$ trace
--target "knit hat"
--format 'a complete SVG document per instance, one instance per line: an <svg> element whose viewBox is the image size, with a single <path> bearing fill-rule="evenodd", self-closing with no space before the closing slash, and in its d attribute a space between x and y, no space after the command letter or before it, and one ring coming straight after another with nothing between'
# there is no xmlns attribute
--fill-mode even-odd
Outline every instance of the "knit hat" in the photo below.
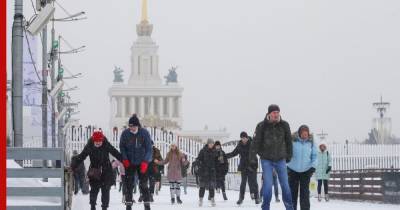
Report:
<svg viewBox="0 0 400 210"><path fill-rule="evenodd" d="M307 131L309 135L310 133L310 131L308 126L306 125L301 125L298 130L298 136L301 137L301 132L303 131Z"/></svg>
<svg viewBox="0 0 400 210"><path fill-rule="evenodd" d="M129 125L132 126L136 126L141 127L140 121L139 120L136 114L133 114L129 120Z"/></svg>
<svg viewBox="0 0 400 210"><path fill-rule="evenodd" d="M240 134L240 138L248 138L248 134L244 131L243 130Z"/></svg>
<svg viewBox="0 0 400 210"><path fill-rule="evenodd" d="M92 140L95 142L102 142L104 140L104 136L102 132L100 131L97 131L93 132L92 136Z"/></svg>
<svg viewBox="0 0 400 210"><path fill-rule="evenodd" d="M215 141L215 144L213 145L217 146L221 146L221 145L220 141Z"/></svg>
<svg viewBox="0 0 400 210"><path fill-rule="evenodd" d="M268 108L268 113L266 114L269 114L275 111L281 112L280 111L280 110L279 106L275 104L271 104Z"/></svg>
<svg viewBox="0 0 400 210"><path fill-rule="evenodd" d="M210 138L207 140L207 144L214 144L214 140Z"/></svg>

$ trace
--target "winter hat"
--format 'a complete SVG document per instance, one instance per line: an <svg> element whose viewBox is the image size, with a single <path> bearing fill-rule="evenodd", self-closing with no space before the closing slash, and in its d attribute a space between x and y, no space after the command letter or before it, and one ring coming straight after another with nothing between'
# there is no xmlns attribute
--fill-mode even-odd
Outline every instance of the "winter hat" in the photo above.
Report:
<svg viewBox="0 0 400 210"><path fill-rule="evenodd" d="M266 114L269 114L275 111L281 112L280 111L280 110L279 106L275 104L271 104L268 108L268 113Z"/></svg>
<svg viewBox="0 0 400 210"><path fill-rule="evenodd" d="M92 136L92 140L95 142L102 142L104 140L104 136L102 132L100 131L97 131L93 132Z"/></svg>
<svg viewBox="0 0 400 210"><path fill-rule="evenodd" d="M298 130L298 136L301 137L301 132L303 131L307 131L310 136L310 131L308 126L306 125L301 125Z"/></svg>
<svg viewBox="0 0 400 210"><path fill-rule="evenodd" d="M215 144L213 145L218 146L218 145L221 146L221 145L220 141L215 141Z"/></svg>
<svg viewBox="0 0 400 210"><path fill-rule="evenodd" d="M240 134L240 138L248 138L248 134L244 131L243 130Z"/></svg>
<svg viewBox="0 0 400 210"><path fill-rule="evenodd" d="M132 126L136 126L141 127L140 121L139 120L136 114L133 114L131 118L129 120L129 125Z"/></svg>
<svg viewBox="0 0 400 210"><path fill-rule="evenodd" d="M207 140L207 144L214 144L214 140L210 138Z"/></svg>

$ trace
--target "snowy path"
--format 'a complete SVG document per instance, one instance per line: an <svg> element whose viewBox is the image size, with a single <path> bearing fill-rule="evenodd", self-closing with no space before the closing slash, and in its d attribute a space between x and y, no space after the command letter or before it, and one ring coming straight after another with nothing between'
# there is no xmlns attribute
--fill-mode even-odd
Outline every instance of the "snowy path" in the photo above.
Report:
<svg viewBox="0 0 400 210"><path fill-rule="evenodd" d="M188 195L182 195L183 205L170 205L169 188L164 185L161 192L162 193L154 197L155 201L151 206L151 210L170 210L175 209L190 210L211 208L216 210L221 209L235 209L258 210L262 209L260 205L255 205L254 202L250 201L248 194L246 194L246 198L243 204L239 207L235 204L238 197L238 191L228 191L227 193L229 201L223 201L221 195L221 194L216 193L216 197L217 207L210 207L209 202L204 202L203 207L198 207L198 190L194 188L188 188ZM311 209L322 210L396 210L400 209L400 205L381 204L366 202L351 202L336 200L332 200L328 203L324 202L318 202L315 198L311 198ZM78 196L74 196L73 206L73 210L89 210L89 195L83 195L79 193ZM125 209L121 202L121 194L116 190L112 188L110 198L110 210L121 210ZM271 203L271 210L284 210L283 203ZM134 204L133 209L143 210L143 205L141 204ZM101 202L99 195L97 205L98 209L100 209ZM138 196L136 193L135 200L137 200Z"/></svg>

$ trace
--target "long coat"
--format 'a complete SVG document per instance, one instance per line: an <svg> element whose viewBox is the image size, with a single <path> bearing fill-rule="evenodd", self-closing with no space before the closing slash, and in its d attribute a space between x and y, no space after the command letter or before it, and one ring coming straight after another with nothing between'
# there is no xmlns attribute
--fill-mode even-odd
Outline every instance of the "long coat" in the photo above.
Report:
<svg viewBox="0 0 400 210"><path fill-rule="evenodd" d="M317 163L316 174L316 178L319 180L329 180L330 176L330 171L329 173L325 173L328 168L328 166L331 166L331 156L327 150L323 152L319 151L317 155Z"/></svg>
<svg viewBox="0 0 400 210"><path fill-rule="evenodd" d="M216 179L217 155L216 150L213 148L210 149L206 144L200 151L198 156L196 160L197 161L199 162L199 186L202 187L209 189L215 188L216 184Z"/></svg>
<svg viewBox="0 0 400 210"><path fill-rule="evenodd" d="M225 153L221 148L220 150L216 150L217 157L216 172L216 179L219 181L224 181L225 179L226 174L228 173L229 165L227 157Z"/></svg>
<svg viewBox="0 0 400 210"><path fill-rule="evenodd" d="M167 177L168 181L173 182L180 182L182 179L182 175L181 170L182 172L182 167L189 163L188 162L187 160L183 161L184 157L184 156L181 152L178 156L178 154L174 152L170 155L167 154L166 158L160 163L164 165L167 164L168 164L167 169Z"/></svg>

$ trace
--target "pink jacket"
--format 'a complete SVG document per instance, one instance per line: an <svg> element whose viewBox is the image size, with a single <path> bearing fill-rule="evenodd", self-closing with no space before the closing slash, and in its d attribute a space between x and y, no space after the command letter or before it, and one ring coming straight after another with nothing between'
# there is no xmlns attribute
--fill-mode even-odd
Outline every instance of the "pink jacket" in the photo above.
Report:
<svg viewBox="0 0 400 210"><path fill-rule="evenodd" d="M178 181L178 182L182 180L182 166L184 166L188 164L188 160L183 161L184 157L185 156L181 153L178 158L178 155L175 153L174 152L169 160L168 156L162 161L159 163L163 165L168 164L167 171L167 177L168 181Z"/></svg>

